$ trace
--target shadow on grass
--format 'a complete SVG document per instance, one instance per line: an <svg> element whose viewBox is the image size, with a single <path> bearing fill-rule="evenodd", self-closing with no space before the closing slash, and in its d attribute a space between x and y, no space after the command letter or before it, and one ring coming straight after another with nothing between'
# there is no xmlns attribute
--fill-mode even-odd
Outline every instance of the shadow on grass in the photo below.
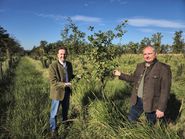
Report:
<svg viewBox="0 0 185 139"><path fill-rule="evenodd" d="M102 89L88 90L83 97L82 101L82 105L85 106L89 104L91 100L92 101L93 101L97 99L100 100L107 99L108 101L112 101L114 102L120 100L124 101L125 100L130 97L131 93L130 94L131 90L131 86L129 85L127 85L123 88L119 89L115 90L115 91L112 96L111 96L107 98L106 94L105 96L100 90Z"/></svg>
<svg viewBox="0 0 185 139"><path fill-rule="evenodd" d="M91 103L89 102L96 100L94 99L102 100L103 98L103 94L99 91L101 90L90 90L88 91L87 91L83 97L82 101L82 105L84 106L88 106L87 105Z"/></svg>
<svg viewBox="0 0 185 139"><path fill-rule="evenodd" d="M129 85L127 85L125 86L115 90L111 94L113 95L109 96L103 96L103 92L102 94L99 90L91 90L85 93L85 94L82 100L82 104L84 107L84 111L85 115L88 115L88 105L93 101L99 100L104 101L104 102L107 107L107 108L109 115L107 118L108 118L107 123L112 126L116 128L119 124L121 127L120 122L121 121L126 121L127 119L127 112L129 109L130 103L130 99L129 99L131 95L131 86ZM106 95L106 92L105 93Z"/></svg>
<svg viewBox="0 0 185 139"><path fill-rule="evenodd" d="M175 94L170 94L170 99L168 101L167 108L165 114L166 112L166 119L168 123L175 123L176 121L181 115L180 109L182 104L181 105L181 101L177 99Z"/></svg>
<svg viewBox="0 0 185 139"><path fill-rule="evenodd" d="M108 123L116 129L118 128L116 127L123 127L122 122L127 121L127 117L128 113L127 112L129 109L130 104L131 88L130 86L126 86L123 88L119 89L115 91L113 96L110 97L110 103L107 104L109 105L108 109L110 116L108 121L110 121L110 123Z"/></svg>
<svg viewBox="0 0 185 139"><path fill-rule="evenodd" d="M116 101L120 100L124 101L129 98L130 98L131 94L131 87L128 85L127 85L123 88L119 89L115 91L113 96L110 97L111 102L112 101Z"/></svg>
<svg viewBox="0 0 185 139"><path fill-rule="evenodd" d="M10 87L13 82L13 79L15 75L13 72L9 71L8 70L8 75L3 78L0 82L0 109L1 107L0 112L0 134L1 132L0 138L4 138L6 137L7 139L9 138L8 134L9 134L7 130L6 129L6 123L7 113L9 106L13 104L14 102L14 98L12 94L11 93L11 87Z"/></svg>

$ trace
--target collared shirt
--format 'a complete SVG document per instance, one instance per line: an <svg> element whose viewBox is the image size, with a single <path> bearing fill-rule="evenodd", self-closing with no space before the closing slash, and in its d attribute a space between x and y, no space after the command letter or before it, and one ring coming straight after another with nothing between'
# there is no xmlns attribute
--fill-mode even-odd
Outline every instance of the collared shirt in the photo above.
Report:
<svg viewBox="0 0 185 139"><path fill-rule="evenodd" d="M142 77L140 81L139 87L138 88L138 92L137 93L138 97L142 98L143 96L144 82L145 74L147 70L147 66L146 66Z"/></svg>
<svg viewBox="0 0 185 139"><path fill-rule="evenodd" d="M59 63L63 65L63 67L66 67L66 61L63 61L59 60Z"/></svg>
<svg viewBox="0 0 185 139"><path fill-rule="evenodd" d="M142 98L143 96L144 83L144 79L147 71L149 68L154 62L150 64L149 63L145 63L145 69L139 84L138 91L137 93L138 97Z"/></svg>
<svg viewBox="0 0 185 139"><path fill-rule="evenodd" d="M66 74L65 73L66 77L66 78L65 82L68 82L69 81L68 76L67 68L66 61L62 62L64 61L59 60L59 62L62 66L63 64L64 69Z"/></svg>

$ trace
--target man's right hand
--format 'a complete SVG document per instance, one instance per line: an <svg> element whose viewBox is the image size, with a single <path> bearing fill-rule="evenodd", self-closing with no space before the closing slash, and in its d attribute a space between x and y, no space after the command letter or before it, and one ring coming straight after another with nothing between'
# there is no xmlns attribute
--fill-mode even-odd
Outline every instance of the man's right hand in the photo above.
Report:
<svg viewBox="0 0 185 139"><path fill-rule="evenodd" d="M122 73L118 70L114 70L113 73L114 76L120 76L121 74Z"/></svg>
<svg viewBox="0 0 185 139"><path fill-rule="evenodd" d="M65 83L65 87L71 87L71 83L70 82L66 82L68 83Z"/></svg>

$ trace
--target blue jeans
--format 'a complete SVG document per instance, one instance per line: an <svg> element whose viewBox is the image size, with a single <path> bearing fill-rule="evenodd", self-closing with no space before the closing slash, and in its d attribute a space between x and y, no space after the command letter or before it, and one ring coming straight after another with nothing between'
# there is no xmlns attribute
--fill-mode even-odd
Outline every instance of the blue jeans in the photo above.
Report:
<svg viewBox="0 0 185 139"><path fill-rule="evenodd" d="M143 103L141 98L137 97L137 103L131 107L128 117L129 121L137 121L141 114L144 112L143 107ZM149 123L150 124L155 124L156 122L156 116L155 111L153 112L145 112L145 117L146 115L147 120Z"/></svg>
<svg viewBox="0 0 185 139"><path fill-rule="evenodd" d="M67 118L69 106L70 95L70 91L66 91L65 94L64 99L62 101L58 100L52 100L51 104L50 119L50 129L53 130L51 131L56 130L57 126L57 116L58 110L61 104L62 106L62 112L61 117L62 121L65 121L69 118Z"/></svg>

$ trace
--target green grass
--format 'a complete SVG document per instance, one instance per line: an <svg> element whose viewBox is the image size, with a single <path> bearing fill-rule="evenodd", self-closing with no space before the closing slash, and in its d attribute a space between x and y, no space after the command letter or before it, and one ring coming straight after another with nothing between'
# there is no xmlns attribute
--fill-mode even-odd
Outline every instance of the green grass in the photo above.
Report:
<svg viewBox="0 0 185 139"><path fill-rule="evenodd" d="M184 104L182 104L185 97L183 93L185 89L185 79L184 70L185 58L181 55L159 55L158 59L163 62L168 63L171 67L173 76L172 83L170 105L173 106L169 108L168 114L171 114L173 121L169 121L169 124L165 127L162 128L160 125L156 125L156 127L152 128L146 124L144 114L140 119L141 123L134 124L130 124L127 120L127 116L130 105L129 102L130 92L131 90L130 85L123 81L119 81L118 79L108 80L104 90L105 98L101 98L101 93L94 89L88 89L89 84L79 83L75 91L76 95L73 96L73 100L80 98L76 96L80 95L83 99L83 96L89 96L84 98L89 102L85 104L85 109L81 108L81 111L85 111L85 124L81 117L74 122L75 127L72 126L69 133L68 138L71 138L71 136L78 126L77 124L85 126L85 129L79 130L89 137L94 138L120 138L133 139L138 138L167 139L182 138L185 131L184 131L182 123L184 123L185 116L184 115ZM114 60L119 64L117 68L122 71L128 73L132 73L134 70L138 62L142 62L142 55L122 55L122 56ZM96 87L100 84L97 82L93 82L92 86ZM73 103L80 106L81 106L82 99L80 101ZM80 133L76 138L83 138ZM82 86L83 89L79 89L78 86ZM77 66L80 67L81 65Z"/></svg>
<svg viewBox="0 0 185 139"><path fill-rule="evenodd" d="M42 73L36 70L33 64L27 58L23 58L16 69L15 73L16 77L15 76L14 83L12 93L14 96L14 101L13 105L10 106L8 114L7 123L7 128L9 129L10 133L9 132L10 137L15 138L43 138L48 135L47 134L46 130L48 129L48 119L49 101L48 97L49 91L49 87L48 81L44 80L43 76L42 78Z"/></svg>
<svg viewBox="0 0 185 139"><path fill-rule="evenodd" d="M116 78L109 78L106 83L103 93L101 91L101 83L94 77L87 79L83 76L88 68L93 72L92 66L87 65L85 68L78 58L73 60L74 69L74 73L82 75L82 80L72 82L73 90L70 106L69 117L70 124L68 128L64 128L63 124L59 124L59 135L62 135L69 139L115 139L179 139L185 137L185 127L183 123L185 123L185 106L184 102L185 94L184 96L185 86L185 57L182 55L159 55L157 59L168 64L171 66L173 77L172 81L171 96L169 102L168 113L171 119L166 127L161 126L157 123L154 127L150 127L146 122L144 114L139 118L140 122L136 123L131 123L127 121L127 116L130 106L130 98L131 86L127 83ZM17 139L22 138L49 138L49 112L50 108L49 91L48 70L42 68L40 61L36 61L27 57L21 60L15 71L15 76L12 87L11 86L13 102L9 108L6 127L9 132L9 137ZM123 55L115 60L118 64L117 69L127 73L133 73L137 63L142 62L142 55ZM89 60L84 63L91 63Z"/></svg>

